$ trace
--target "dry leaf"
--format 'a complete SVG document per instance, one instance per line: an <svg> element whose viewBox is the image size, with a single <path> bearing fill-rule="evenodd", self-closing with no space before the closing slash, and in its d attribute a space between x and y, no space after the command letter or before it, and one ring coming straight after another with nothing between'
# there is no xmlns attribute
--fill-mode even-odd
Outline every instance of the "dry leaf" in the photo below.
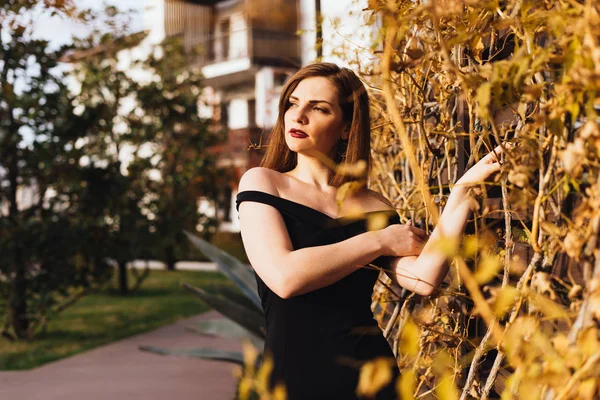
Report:
<svg viewBox="0 0 600 400"><path fill-rule="evenodd" d="M363 364L360 369L359 381L356 392L359 396L374 397L376 393L380 391L384 386L391 382L393 376L392 372L392 368L396 368L395 361L388 358L377 358Z"/></svg>
<svg viewBox="0 0 600 400"><path fill-rule="evenodd" d="M488 282L494 278L502 268L503 265L497 256L488 254L483 254L480 260L477 264L475 273L474 278L480 285Z"/></svg>
<svg viewBox="0 0 600 400"><path fill-rule="evenodd" d="M406 323L402 331L402 335L400 339L400 350L402 354L410 356L415 356L418 354L420 346L419 342L420 340L420 329L413 321L409 320Z"/></svg>
<svg viewBox="0 0 600 400"><path fill-rule="evenodd" d="M538 293L543 294L547 294L551 300L556 300L557 297L555 292L552 288L552 279L551 275L545 272L539 271L534 274L531 281L531 288Z"/></svg>
<svg viewBox="0 0 600 400"><path fill-rule="evenodd" d="M478 243L478 239L475 235L470 235L465 237L463 240L463 254L465 258L469 258L474 257L477 253L479 244Z"/></svg>
<svg viewBox="0 0 600 400"><path fill-rule="evenodd" d="M445 373L438 381L438 385L435 391L438 400L458 400L458 392L455 384L453 381L453 376L449 373Z"/></svg>
<svg viewBox="0 0 600 400"><path fill-rule="evenodd" d="M584 400L588 400L597 399L596 395L598 387L598 382L597 378L589 378L583 381L580 385L578 391L578 399Z"/></svg>
<svg viewBox="0 0 600 400"><path fill-rule="evenodd" d="M529 178L526 167L518 166L510 170L508 175L508 179L511 183L520 188L523 188L527 186L529 182Z"/></svg>
<svg viewBox="0 0 600 400"><path fill-rule="evenodd" d="M396 393L398 394L398 398L402 399L411 400L415 398L414 396L416 383L416 371L413 369L407 369L403 371L396 384Z"/></svg>
<svg viewBox="0 0 600 400"><path fill-rule="evenodd" d="M346 198L351 197L356 193L361 190L364 185L364 182L358 181L351 181L343 184L337 189L336 194L336 201L339 208L341 208L343 203L346 199Z"/></svg>
<svg viewBox="0 0 600 400"><path fill-rule="evenodd" d="M373 213L368 216L368 217L366 221L367 223L367 231L371 231L378 230L385 228L388 224L388 216L384 213Z"/></svg>
<svg viewBox="0 0 600 400"><path fill-rule="evenodd" d="M280 384L277 384L273 390L273 399L276 400L286 400L287 398L287 393L284 385Z"/></svg>
<svg viewBox="0 0 600 400"><path fill-rule="evenodd" d="M566 149L560 152L559 155L560 158L563 163L565 170L573 177L577 177L581 173L583 165L582 165L585 159L585 148L584 143L582 138L577 138L574 143L568 143Z"/></svg>
<svg viewBox="0 0 600 400"><path fill-rule="evenodd" d="M515 287L509 286L505 286L498 291L495 297L494 307L493 308L494 314L500 318L506 314L519 295L519 291Z"/></svg>
<svg viewBox="0 0 600 400"><path fill-rule="evenodd" d="M570 300L574 300L580 298L583 292L583 288L581 285L575 284L575 286L574 284L570 290L569 289L568 297Z"/></svg>
<svg viewBox="0 0 600 400"><path fill-rule="evenodd" d="M359 177L357 178L365 177L367 170L367 164L364 160L360 160L353 164L343 163L339 164L336 168L336 173L340 175L346 176Z"/></svg>

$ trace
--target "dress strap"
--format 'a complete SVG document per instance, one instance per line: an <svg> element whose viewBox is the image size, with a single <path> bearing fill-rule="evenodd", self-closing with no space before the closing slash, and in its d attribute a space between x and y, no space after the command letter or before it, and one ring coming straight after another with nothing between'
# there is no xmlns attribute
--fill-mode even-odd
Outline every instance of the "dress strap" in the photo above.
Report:
<svg viewBox="0 0 600 400"><path fill-rule="evenodd" d="M236 210L239 211L239 205L244 201L248 201L257 202L270 205L277 208L284 202L279 201L283 199L265 192L250 190L247 191L243 191L238 193L236 197Z"/></svg>
<svg viewBox="0 0 600 400"><path fill-rule="evenodd" d="M236 210L239 210L240 203L244 201L251 201L271 205L279 211L286 214L301 218L308 222L320 223L336 221L333 218L319 211L305 205L286 199L264 192L252 190L238 192L236 199Z"/></svg>

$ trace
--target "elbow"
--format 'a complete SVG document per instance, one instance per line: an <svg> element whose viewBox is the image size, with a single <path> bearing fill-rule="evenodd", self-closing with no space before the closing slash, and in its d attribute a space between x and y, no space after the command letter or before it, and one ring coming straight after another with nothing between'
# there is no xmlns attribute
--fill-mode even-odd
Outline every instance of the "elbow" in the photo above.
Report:
<svg viewBox="0 0 600 400"><path fill-rule="evenodd" d="M277 292L274 292L282 299L288 299L295 296L294 295L293 292L289 290L281 290Z"/></svg>
<svg viewBox="0 0 600 400"><path fill-rule="evenodd" d="M447 272L447 266L442 266L441 269L431 267L432 262L428 260L424 263L416 257L404 257L399 259L396 265L396 273L397 283L414 293L420 296L430 296L437 292L438 288L441 284Z"/></svg>
<svg viewBox="0 0 600 400"><path fill-rule="evenodd" d="M283 299L288 299L294 296L294 292L291 288L284 285L280 285L273 289L273 292L279 297Z"/></svg>
<svg viewBox="0 0 600 400"><path fill-rule="evenodd" d="M269 287L276 295L283 299L288 299L295 296L299 294L298 289L293 278L287 276L287 274L282 273L277 276L275 280Z"/></svg>
<svg viewBox="0 0 600 400"><path fill-rule="evenodd" d="M417 295L426 297L430 296L436 292L437 288L436 286L429 284L425 282L420 282L412 291Z"/></svg>
<svg viewBox="0 0 600 400"><path fill-rule="evenodd" d="M288 299L297 295L300 294L301 287L301 279L298 273L294 273L290 262L282 256L283 257L276 257L261 264L258 263L254 264L254 268L257 274L264 283L274 294L283 299Z"/></svg>

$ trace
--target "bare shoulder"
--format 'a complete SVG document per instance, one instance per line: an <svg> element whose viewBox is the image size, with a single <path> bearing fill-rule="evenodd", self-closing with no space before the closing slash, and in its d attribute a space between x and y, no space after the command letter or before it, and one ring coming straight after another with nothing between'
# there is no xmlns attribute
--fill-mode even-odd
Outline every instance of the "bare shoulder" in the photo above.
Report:
<svg viewBox="0 0 600 400"><path fill-rule="evenodd" d="M279 196L277 184L279 177L277 172L268 168L262 167L255 167L246 171L241 178L238 187L238 192L253 190L265 192L274 195Z"/></svg>
<svg viewBox="0 0 600 400"><path fill-rule="evenodd" d="M395 210L393 204L385 197L379 193L373 190L366 188L363 189L363 194L367 200L373 210L386 209Z"/></svg>

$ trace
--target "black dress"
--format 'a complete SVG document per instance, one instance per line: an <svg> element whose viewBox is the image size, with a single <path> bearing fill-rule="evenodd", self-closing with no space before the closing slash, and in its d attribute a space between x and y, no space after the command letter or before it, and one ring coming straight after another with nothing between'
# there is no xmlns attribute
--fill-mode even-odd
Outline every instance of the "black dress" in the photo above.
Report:
<svg viewBox="0 0 600 400"><path fill-rule="evenodd" d="M256 275L258 290L265 314L267 335L265 345L265 354L270 354L275 362L271 383L281 382L285 384L289 400L330 399L355 399L360 363L376 357L394 357L392 352L376 322L370 309L372 291L379 272L371 268L362 268L331 285L305 294L286 299L282 299L266 286L260 277ZM244 191L237 194L236 209L242 201L252 201L270 205L277 209L283 217L294 249L331 244L342 241L366 231L366 216L374 213L370 212L359 218L333 218L308 206L259 191ZM396 399L393 382L385 390L381 391L377 399ZM388 217L388 223L399 223L399 216L393 211L375 211ZM383 256L371 263L383 266ZM394 367L394 375L398 373Z"/></svg>

